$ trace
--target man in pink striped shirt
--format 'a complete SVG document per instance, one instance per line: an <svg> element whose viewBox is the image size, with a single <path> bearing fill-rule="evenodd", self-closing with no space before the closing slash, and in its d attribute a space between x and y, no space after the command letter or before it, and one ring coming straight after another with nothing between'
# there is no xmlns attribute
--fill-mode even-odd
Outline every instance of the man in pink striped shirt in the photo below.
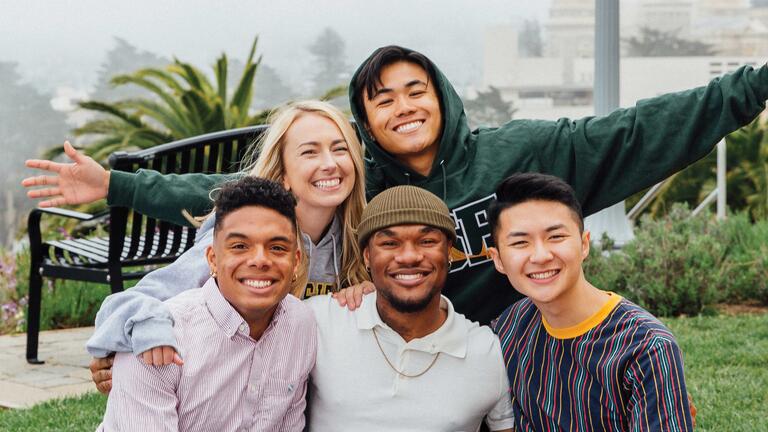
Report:
<svg viewBox="0 0 768 432"><path fill-rule="evenodd" d="M264 179L246 177L222 188L216 201L216 220L213 244L206 252L212 276L202 288L185 292L167 301L174 320L174 329L181 355L174 364L158 367L147 365L132 353L118 353L115 359L113 380L104 420L98 431L301 431L305 423L304 415L307 378L315 362L317 346L316 325L312 312L295 297L287 295L295 278L301 255L296 236L295 199L278 184Z"/></svg>

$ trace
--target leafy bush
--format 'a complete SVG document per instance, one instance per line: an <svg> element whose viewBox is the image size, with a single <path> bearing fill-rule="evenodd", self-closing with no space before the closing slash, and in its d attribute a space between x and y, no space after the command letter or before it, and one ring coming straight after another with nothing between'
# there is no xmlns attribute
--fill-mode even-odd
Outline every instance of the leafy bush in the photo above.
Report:
<svg viewBox="0 0 768 432"><path fill-rule="evenodd" d="M103 300L110 292L108 285L73 281L44 279L44 284L42 289L41 330L68 328L93 325L96 314ZM6 251L0 251L0 299L3 308L0 314L0 334L26 332L26 309L29 287L28 283L30 258L28 249L24 249L15 256Z"/></svg>
<svg viewBox="0 0 768 432"><path fill-rule="evenodd" d="M735 303L756 302L768 305L768 220L752 224L748 214L734 215L721 222L715 220L709 213L692 217L686 206L677 204L665 217L655 220L645 216L635 231L635 239L618 252L610 252L613 246L603 238L600 245L593 245L590 257L585 263L585 276L597 287L619 293L649 310L653 314L662 316L695 315L709 311L710 306L719 302Z"/></svg>

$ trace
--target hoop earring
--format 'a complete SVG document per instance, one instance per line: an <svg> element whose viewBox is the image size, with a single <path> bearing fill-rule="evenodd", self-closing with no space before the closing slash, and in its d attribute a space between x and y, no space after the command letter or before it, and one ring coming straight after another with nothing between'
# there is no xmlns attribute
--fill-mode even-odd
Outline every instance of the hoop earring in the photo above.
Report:
<svg viewBox="0 0 768 432"><path fill-rule="evenodd" d="M217 273L213 270L211 270L210 273L210 277L211 277L215 279L217 277Z"/></svg>

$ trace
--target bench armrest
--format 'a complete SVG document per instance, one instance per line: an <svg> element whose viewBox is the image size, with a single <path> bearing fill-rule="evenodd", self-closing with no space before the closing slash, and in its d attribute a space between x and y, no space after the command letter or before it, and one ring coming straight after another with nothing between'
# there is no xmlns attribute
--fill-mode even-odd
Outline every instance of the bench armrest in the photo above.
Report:
<svg viewBox="0 0 768 432"><path fill-rule="evenodd" d="M31 257L34 264L41 259L41 254L42 238L40 225L41 217L44 213L50 214L86 221L93 219L95 215L54 207L49 208L36 208L30 211L28 218L28 233L30 244Z"/></svg>
<svg viewBox="0 0 768 432"><path fill-rule="evenodd" d="M76 219L83 221L87 221L92 219L96 216L91 214L55 207L51 207L49 208L36 208L31 211L31 213L46 213L66 217Z"/></svg>

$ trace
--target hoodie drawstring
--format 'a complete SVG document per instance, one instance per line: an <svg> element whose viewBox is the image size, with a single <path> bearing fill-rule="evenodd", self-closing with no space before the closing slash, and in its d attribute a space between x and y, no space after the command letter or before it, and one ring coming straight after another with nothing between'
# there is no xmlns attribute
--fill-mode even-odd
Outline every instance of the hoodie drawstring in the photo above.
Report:
<svg viewBox="0 0 768 432"><path fill-rule="evenodd" d="M341 287L339 273L338 265L338 261L336 249L336 240L335 236L332 232L331 234L333 254L333 261L336 283L336 290L338 291Z"/></svg>
<svg viewBox="0 0 768 432"><path fill-rule="evenodd" d="M444 160L440 160L440 166L442 171L443 189L443 201L447 201L447 181L445 168L444 164Z"/></svg>

